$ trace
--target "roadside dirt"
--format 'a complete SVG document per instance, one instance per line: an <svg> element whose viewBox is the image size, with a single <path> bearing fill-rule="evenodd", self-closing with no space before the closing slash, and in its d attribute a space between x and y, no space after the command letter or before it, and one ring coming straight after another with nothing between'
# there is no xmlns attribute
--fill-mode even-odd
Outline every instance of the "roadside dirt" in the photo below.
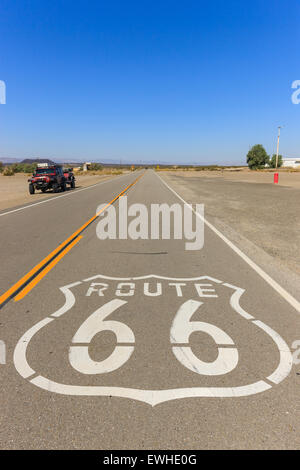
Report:
<svg viewBox="0 0 300 470"><path fill-rule="evenodd" d="M177 171L171 172L163 171L158 174L181 196L189 203L199 203L204 204L206 218L210 221L224 234L270 274L288 288L294 286L294 293L300 295L300 211L299 207L300 199L300 172L279 174L281 185L272 184L272 173L250 172L226 172L217 175L213 172Z"/></svg>
<svg viewBox="0 0 300 470"><path fill-rule="evenodd" d="M188 178L215 178L222 179L226 181L246 182L251 183L269 184L274 185L273 180L275 171L267 170L269 171L252 171L247 168L243 168L239 169L233 169L215 170L207 171L209 170L197 171L184 170L168 171L164 170L159 172L160 175L166 174ZM278 169L279 177L278 186L286 186L300 189L300 171L290 171L286 169Z"/></svg>
<svg viewBox="0 0 300 470"><path fill-rule="evenodd" d="M45 199L53 197L53 192L51 191L44 194L40 192L36 192L34 195L30 195L28 191L28 181L29 175L21 173L18 173L12 176L4 176L0 173L0 210L7 209L24 204L36 202ZM76 179L76 187L77 189L86 187L111 178L116 177L113 175L75 175Z"/></svg>

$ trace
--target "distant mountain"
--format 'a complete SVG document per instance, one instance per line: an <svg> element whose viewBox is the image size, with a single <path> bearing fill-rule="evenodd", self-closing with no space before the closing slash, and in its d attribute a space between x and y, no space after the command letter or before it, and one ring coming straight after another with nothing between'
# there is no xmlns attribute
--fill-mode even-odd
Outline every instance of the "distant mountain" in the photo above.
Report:
<svg viewBox="0 0 300 470"><path fill-rule="evenodd" d="M20 162L24 164L42 163L47 163L51 165L55 164L56 163L49 159L37 158L35 159L25 159Z"/></svg>
<svg viewBox="0 0 300 470"><path fill-rule="evenodd" d="M5 164L7 163L8 164L17 163L21 160L16 158L0 157L0 161Z"/></svg>

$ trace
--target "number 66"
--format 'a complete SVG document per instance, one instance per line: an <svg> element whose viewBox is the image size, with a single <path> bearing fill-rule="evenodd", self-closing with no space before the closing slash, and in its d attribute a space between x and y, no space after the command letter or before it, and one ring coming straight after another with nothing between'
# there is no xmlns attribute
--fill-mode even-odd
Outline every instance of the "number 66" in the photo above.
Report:
<svg viewBox="0 0 300 470"><path fill-rule="evenodd" d="M84 374L100 374L114 371L126 363L134 352L134 347L127 344L134 344L135 338L131 329L126 325L118 321L110 321L105 318L127 302L119 299L114 299L96 310L80 327L73 338L72 343L81 343L71 346L69 352L69 360L74 369ZM191 317L202 304L202 302L189 300L179 308L172 325L170 333L170 340L172 344L180 344L180 346L173 346L172 349L175 356L182 365L194 372L204 375L223 375L233 370L238 362L238 350L234 347L218 347L218 358L212 362L204 362L195 356L188 344L190 335L194 332L204 332L210 335L217 345L234 345L233 341L223 330L209 323L196 321L191 321ZM114 333L118 344L108 358L98 362L91 359L88 350L90 342L95 335L103 331L110 331Z"/></svg>

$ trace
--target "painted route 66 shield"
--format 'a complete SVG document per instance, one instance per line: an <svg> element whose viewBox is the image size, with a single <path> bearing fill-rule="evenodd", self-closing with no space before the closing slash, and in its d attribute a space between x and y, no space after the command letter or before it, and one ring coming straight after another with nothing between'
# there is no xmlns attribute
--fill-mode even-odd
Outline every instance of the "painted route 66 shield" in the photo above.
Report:
<svg viewBox="0 0 300 470"><path fill-rule="evenodd" d="M256 317L256 312L247 312L242 302L243 289L205 275L194 278L175 278L151 275L121 279L98 275L60 288L63 306L30 328L17 343L14 354L14 363L18 373L33 385L53 393L68 395L120 397L137 400L153 405L174 399L197 397L241 397L263 392L278 384L289 374L292 364L292 355L285 341L272 329Z"/></svg>

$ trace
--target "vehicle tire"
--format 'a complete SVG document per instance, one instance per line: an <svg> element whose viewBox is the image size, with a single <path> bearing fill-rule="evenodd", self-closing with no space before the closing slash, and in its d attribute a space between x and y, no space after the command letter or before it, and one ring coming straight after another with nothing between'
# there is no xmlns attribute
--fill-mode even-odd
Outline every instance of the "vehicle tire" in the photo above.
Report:
<svg viewBox="0 0 300 470"><path fill-rule="evenodd" d="M33 184L31 182L29 185L29 192L31 195L35 193L35 189Z"/></svg>
<svg viewBox="0 0 300 470"><path fill-rule="evenodd" d="M56 193L58 192L59 188L58 184L54 183L56 184L53 184L53 192Z"/></svg>
<svg viewBox="0 0 300 470"><path fill-rule="evenodd" d="M43 194L44 193L46 192L46 188L42 188L41 190Z"/></svg>
<svg viewBox="0 0 300 470"><path fill-rule="evenodd" d="M66 183L64 182L62 182L61 187L61 191L64 191L62 192L66 191Z"/></svg>
<svg viewBox="0 0 300 470"><path fill-rule="evenodd" d="M72 179L71 184L71 188L74 189L75 187L75 181L76 180Z"/></svg>

